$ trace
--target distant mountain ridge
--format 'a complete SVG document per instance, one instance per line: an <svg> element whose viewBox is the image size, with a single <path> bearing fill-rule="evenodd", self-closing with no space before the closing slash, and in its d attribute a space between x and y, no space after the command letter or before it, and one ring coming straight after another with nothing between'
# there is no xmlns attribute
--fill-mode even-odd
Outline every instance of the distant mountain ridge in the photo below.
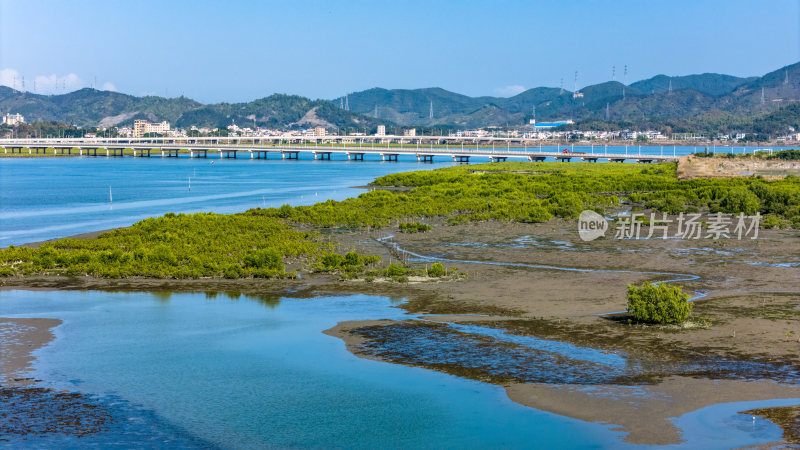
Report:
<svg viewBox="0 0 800 450"><path fill-rule="evenodd" d="M87 88L61 95L42 95L21 92L0 85L0 113L11 112L23 114L28 122L37 121L61 121L82 126L106 126L129 125L136 119L144 119L152 121L168 121L178 127L200 126L219 127L234 124L244 127L252 125L271 128L324 126L331 129L338 128L371 129L377 125L377 121L356 112L345 111L326 100L311 100L302 96L279 94L244 103L222 103L205 105L185 97L167 98L152 96L140 97L109 91L101 91Z"/></svg>
<svg viewBox="0 0 800 450"><path fill-rule="evenodd" d="M443 126L468 128L488 126L522 125L535 115L539 120L570 119L577 121L624 121L631 122L675 120L709 120L735 122L743 117L764 116L800 99L800 62L760 76L744 78L712 73L682 76L658 75L626 86L618 81L609 81L584 87L576 93L559 88L536 87L510 97L472 97L437 88L409 89L392 89L374 88L346 95L350 110L341 109L344 99L314 100L295 95L276 94L249 102L205 104L186 98L140 97L115 92L84 89L61 95L39 95L0 86L0 113L11 112L23 114L28 121L62 121L83 126L127 125L140 118L156 121L166 120L179 127L198 126L218 127L231 125L288 128L320 126L361 131L373 131L378 124L409 126Z"/></svg>
<svg viewBox="0 0 800 450"><path fill-rule="evenodd" d="M624 86L621 82L611 81L583 87L577 94L565 89L542 87L530 89L511 97L470 97L437 88L413 89L388 89L376 88L348 94L347 99L351 109L380 120L390 120L401 125L452 125L472 127L477 126L519 124L535 115L542 120L562 119L585 120L605 119L608 113L608 120L637 120L643 118L688 118L713 110L727 111L739 114L761 114L778 109L787 102L800 100L800 62L759 77L740 77L710 73L682 76L659 75ZM488 107L497 108L490 114L485 113ZM761 87L764 87L764 103L761 102ZM430 118L431 105L434 114Z"/></svg>

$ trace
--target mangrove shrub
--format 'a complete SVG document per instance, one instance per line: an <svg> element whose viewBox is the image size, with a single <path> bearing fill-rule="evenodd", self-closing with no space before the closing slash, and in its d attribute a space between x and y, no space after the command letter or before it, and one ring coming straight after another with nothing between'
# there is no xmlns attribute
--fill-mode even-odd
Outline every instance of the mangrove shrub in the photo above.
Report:
<svg viewBox="0 0 800 450"><path fill-rule="evenodd" d="M680 287L661 283L657 284L646 283L638 286L628 284L627 297L628 313L638 321L647 323L664 324L682 323L686 321L692 309L692 304L688 302L689 295L684 293Z"/></svg>

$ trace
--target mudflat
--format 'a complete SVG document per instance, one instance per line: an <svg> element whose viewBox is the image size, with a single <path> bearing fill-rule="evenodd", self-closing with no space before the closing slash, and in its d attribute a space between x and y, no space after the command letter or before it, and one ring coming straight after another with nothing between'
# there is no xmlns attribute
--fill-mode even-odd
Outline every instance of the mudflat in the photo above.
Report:
<svg viewBox="0 0 800 450"><path fill-rule="evenodd" d="M304 274L300 280L178 280L41 277L1 279L2 289L74 289L233 292L254 295L305 297L328 293L365 293L405 298L410 321L344 322L325 332L343 339L350 351L362 357L417 366L502 385L511 399L525 405L583 420L612 423L621 427L630 442L653 444L680 442L680 433L668 419L716 403L800 397L797 381L800 371L800 327L800 234L794 230L761 230L758 239L682 240L605 238L585 243L579 238L575 222L555 220L538 225L489 221L452 226L438 223L429 232L405 234L392 229L324 234L341 249L381 255L384 261L402 261L421 268L437 260L465 275L445 281L391 281L341 280L328 274ZM682 326L647 326L629 322L625 316L627 284L658 280L676 283L697 298L689 323ZM532 337L619 356L634 363L611 375L543 350L521 357L515 344L451 329L465 324L499 331L508 336ZM417 353L410 359L402 345L411 340L430 343L475 342L472 354L442 364L440 354ZM558 369L544 379L527 369L541 358L556 358Z"/></svg>
<svg viewBox="0 0 800 450"><path fill-rule="evenodd" d="M32 363L35 359L33 352L46 345L55 338L51 329L61 324L61 320L45 318L0 318L0 385L5 386L23 386L32 384L35 380L31 379L27 375L32 368Z"/></svg>
<svg viewBox="0 0 800 450"><path fill-rule="evenodd" d="M687 155L679 158L677 173L678 179L711 178L721 178L762 176L766 179L779 179L791 175L800 175L800 162L793 160L768 160L757 158L749 158L699 157L695 155Z"/></svg>

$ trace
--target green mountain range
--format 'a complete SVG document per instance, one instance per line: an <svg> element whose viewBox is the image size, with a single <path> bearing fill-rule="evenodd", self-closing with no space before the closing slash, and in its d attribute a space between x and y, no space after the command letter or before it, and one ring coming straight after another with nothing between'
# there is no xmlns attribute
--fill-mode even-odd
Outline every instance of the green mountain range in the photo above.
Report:
<svg viewBox="0 0 800 450"><path fill-rule="evenodd" d="M437 88L408 90L375 88L346 95L352 110L383 120L390 120L401 125L457 125L469 127L493 125L521 124L535 114L540 121L571 119L576 121L599 120L638 122L642 120L689 119L713 111L721 111L736 115L759 115L774 111L791 102L800 100L800 62L780 69L760 77L743 78L719 74L706 74L671 77L660 75L628 85L613 81L587 86L575 93L567 90L541 87L530 89L511 97L468 97Z"/></svg>
<svg viewBox="0 0 800 450"><path fill-rule="evenodd" d="M167 98L153 96L137 97L120 93L86 88L63 95L39 95L26 92L21 92L0 85L0 113L10 112L23 114L28 122L39 121L58 121L81 126L119 126L132 124L134 120L167 121L178 127L220 127L235 124L244 127L257 126L275 128L302 128L321 126L331 129L346 128L353 130L374 129L379 121L356 112L346 111L326 100L311 100L301 96L277 94L247 103L222 103L205 105L185 97Z"/></svg>
<svg viewBox="0 0 800 450"><path fill-rule="evenodd" d="M61 121L82 126L102 126L127 125L140 118L156 121L166 120L179 127L198 126L216 127L232 125L283 128L303 128L313 126L370 132L379 124L426 127L443 126L465 128L526 124L534 116L540 121L571 119L579 123L602 122L622 124L667 126L685 130L742 127L755 130L755 121L760 120L763 128L777 129L762 123L770 117L784 125L792 122L791 115L796 109L788 107L800 99L800 62L759 77L742 78L723 74L704 74L672 77L661 75L627 85L614 81L587 86L575 92L557 88L537 87L511 97L472 97L437 88L411 89L369 89L332 100L313 100L300 96L277 94L250 102L203 104L187 98L138 97L115 92L84 89L61 95L39 95L0 86L0 112L22 113L28 121ZM340 108L346 102L350 110Z"/></svg>

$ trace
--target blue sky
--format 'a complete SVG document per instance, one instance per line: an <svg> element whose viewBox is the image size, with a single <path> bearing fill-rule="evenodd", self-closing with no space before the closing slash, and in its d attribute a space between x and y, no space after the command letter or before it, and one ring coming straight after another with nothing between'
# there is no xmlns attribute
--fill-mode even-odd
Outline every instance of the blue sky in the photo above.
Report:
<svg viewBox="0 0 800 450"><path fill-rule="evenodd" d="M572 89L576 70L579 87L611 79L612 66L616 66L616 79L622 81L624 64L628 66L628 83L662 73L670 75L715 72L742 76L759 75L800 60L800 11L797 0L701 1L678 0L492 1L219 1L96 1L0 0L0 84L20 86L24 76L26 90L33 90L34 79L39 93L58 93L92 85L134 94L185 95L203 102L246 101L276 93L298 94L314 98L331 98L372 87L411 88L436 86L470 95L511 95L527 87L558 86L562 77L566 88Z"/></svg>

